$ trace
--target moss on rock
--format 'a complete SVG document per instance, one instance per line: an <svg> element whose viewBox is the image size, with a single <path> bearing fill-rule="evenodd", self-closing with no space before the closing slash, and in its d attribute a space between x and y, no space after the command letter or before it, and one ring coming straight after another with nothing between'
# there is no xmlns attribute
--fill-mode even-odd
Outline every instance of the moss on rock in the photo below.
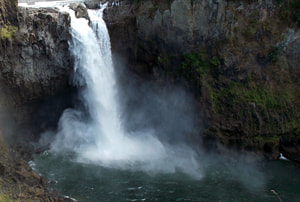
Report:
<svg viewBox="0 0 300 202"><path fill-rule="evenodd" d="M6 25L0 29L0 39L3 39L1 40L12 38L14 36L18 29L16 26Z"/></svg>

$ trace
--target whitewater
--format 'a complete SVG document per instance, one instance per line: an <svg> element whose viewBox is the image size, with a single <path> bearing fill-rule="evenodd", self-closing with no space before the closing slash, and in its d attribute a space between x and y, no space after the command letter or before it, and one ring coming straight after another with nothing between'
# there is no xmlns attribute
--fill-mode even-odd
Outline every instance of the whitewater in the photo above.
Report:
<svg viewBox="0 0 300 202"><path fill-rule="evenodd" d="M200 178L202 176L196 156L194 151L184 144L171 145L159 139L159 132L154 128L147 128L127 131L123 125L127 123L121 117L120 101L116 76L112 59L111 47L109 35L106 25L102 17L106 5L101 5L101 9L95 10L88 10L90 22L84 18L76 18L74 11L60 1L57 5L50 1L49 7L58 7L60 11L69 13L71 20L70 34L72 38L69 42L69 49L74 59L74 74L72 82L79 90L79 97L80 103L73 108L67 109L62 114L58 124L58 129L52 142L49 151L55 154L71 155L73 161L84 163L93 164L110 168L116 168L124 170L138 170L150 173L173 173L179 170L190 175ZM48 4L45 3L39 3L44 7ZM38 3L33 6L39 6Z"/></svg>

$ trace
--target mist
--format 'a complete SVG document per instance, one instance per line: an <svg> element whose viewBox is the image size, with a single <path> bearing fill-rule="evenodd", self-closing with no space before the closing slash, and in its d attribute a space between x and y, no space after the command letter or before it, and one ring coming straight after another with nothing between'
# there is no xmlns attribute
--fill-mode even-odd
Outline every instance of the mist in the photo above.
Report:
<svg viewBox="0 0 300 202"><path fill-rule="evenodd" d="M57 131L48 131L41 135L40 144L47 145L50 141L50 152L55 155L68 157L70 161L81 164L86 164L122 170L141 171L151 175L163 173L167 174L181 172L197 180L203 179L208 176L216 175L222 178L223 174L230 180L238 181L250 190L263 189L265 182L265 178L258 167L258 159L245 155L234 153L230 156L225 156L207 153L200 148L200 143L192 143L189 138L201 135L202 126L199 122L194 98L182 85L170 84L142 79L135 75L126 71L122 60L112 60L108 33L100 12L89 11L92 26L90 27L86 19L76 19L72 10L62 6L63 11L69 12L71 16L71 27L72 41L70 41L70 49L74 58L74 70L73 81L79 90L77 105L73 108L66 109L60 118Z"/></svg>
<svg viewBox="0 0 300 202"><path fill-rule="evenodd" d="M70 13L72 19L71 32L73 38L70 44L70 50L75 58L74 67L74 84L80 89L79 98L80 103L74 108L65 110L60 119L56 136L50 147L52 152L60 154L70 153L75 155L73 161L99 165L103 167L143 171L149 173L174 173L179 170L196 178L202 178L202 172L196 158L196 154L185 142L184 138L186 134L193 130L194 124L193 112L189 97L182 88L167 88L157 91L160 87L145 83L139 86L134 81L119 89L117 82L110 49L110 42L107 30L100 11L89 11L92 26L90 27L87 20L75 18L74 11L64 7L60 9ZM50 136L48 131L42 138L43 143Z"/></svg>

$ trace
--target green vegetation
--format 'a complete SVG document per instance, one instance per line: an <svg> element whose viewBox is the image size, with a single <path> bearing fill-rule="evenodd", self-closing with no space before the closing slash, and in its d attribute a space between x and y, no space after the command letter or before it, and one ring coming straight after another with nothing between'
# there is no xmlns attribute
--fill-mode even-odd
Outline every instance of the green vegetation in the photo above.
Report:
<svg viewBox="0 0 300 202"><path fill-rule="evenodd" d="M246 27L242 30L241 34L246 38L248 39L252 39L254 37L256 30L256 28L252 26L248 27Z"/></svg>
<svg viewBox="0 0 300 202"><path fill-rule="evenodd" d="M298 136L300 139L300 129L299 125L300 121L300 114L297 115L299 116L294 119L288 122L287 121L286 128L290 128L295 130L293 131L292 132Z"/></svg>
<svg viewBox="0 0 300 202"><path fill-rule="evenodd" d="M190 78L196 75L198 75L201 77L199 78L204 78L206 75L209 68L209 66L207 62L206 54L199 52L200 53L187 54L183 54L183 61L181 67L184 72L184 75L188 78Z"/></svg>
<svg viewBox="0 0 300 202"><path fill-rule="evenodd" d="M15 202L15 201L10 199L6 194L0 194L0 201L3 202Z"/></svg>
<svg viewBox="0 0 300 202"><path fill-rule="evenodd" d="M7 39L13 37L16 32L18 28L17 27L8 25L8 27L6 24L5 26L1 28L0 33L0 39Z"/></svg>
<svg viewBox="0 0 300 202"><path fill-rule="evenodd" d="M214 103L218 103L223 99L227 99L227 104L231 105L231 107L238 104L244 104L253 103L257 106L264 109L279 110L286 108L289 103L289 94L283 92L280 94L275 93L269 90L263 86L259 86L252 84L245 84L235 81L231 81L229 84L221 88L210 93Z"/></svg>
<svg viewBox="0 0 300 202"><path fill-rule="evenodd" d="M160 66L169 65L170 63L170 57L168 55L162 54L158 56L157 56L156 60L156 64Z"/></svg>
<svg viewBox="0 0 300 202"><path fill-rule="evenodd" d="M218 57L217 56L213 56L210 60L210 64L216 67L220 66L221 64L221 63Z"/></svg>
<svg viewBox="0 0 300 202"><path fill-rule="evenodd" d="M272 62L278 62L279 60L279 56L280 52L279 47L275 46L273 47L272 47L268 54L269 60Z"/></svg>
<svg viewBox="0 0 300 202"><path fill-rule="evenodd" d="M261 134L257 138L262 138L265 140L273 142L278 141L280 136L268 136L267 133L276 134L287 133L299 135L300 129L299 125L300 121L300 110L297 99L297 94L286 86L280 87L270 88L257 81L246 79L241 81L231 81L226 84L226 82L220 85L220 83L210 83L208 87L208 91L211 102L211 110L214 117L218 117L223 119L227 118L231 120L242 121L247 129L244 130L251 132L248 134L255 136ZM259 134L262 129L265 132Z"/></svg>
<svg viewBox="0 0 300 202"><path fill-rule="evenodd" d="M280 136L257 136L256 135L255 140L260 141L277 142L281 141L280 140Z"/></svg>
<svg viewBox="0 0 300 202"><path fill-rule="evenodd" d="M299 134L300 113L299 102L299 77L287 63L284 55L281 55L281 48L275 45L283 41L283 33L286 33L288 28L296 28L295 18L299 23L300 15L300 0L278 0L278 4L271 18L260 11L254 9L245 15L241 12L238 12L235 7L229 4L229 8L237 22L237 26L233 30L233 34L221 39L208 47L199 47L193 52L177 55L170 53L159 54L155 59L155 63L162 68L170 71L176 76L185 78L188 82L189 87L193 88L196 95L210 106L211 115L212 119L217 121L222 120L225 124L240 123L244 128L241 130L250 136L257 136L257 138L266 138L270 141L278 141L280 135L287 132ZM156 5L148 11L153 12L159 7ZM152 41L149 41L149 46L152 47ZM292 17L298 15L298 18ZM299 6L295 6L298 2Z"/></svg>

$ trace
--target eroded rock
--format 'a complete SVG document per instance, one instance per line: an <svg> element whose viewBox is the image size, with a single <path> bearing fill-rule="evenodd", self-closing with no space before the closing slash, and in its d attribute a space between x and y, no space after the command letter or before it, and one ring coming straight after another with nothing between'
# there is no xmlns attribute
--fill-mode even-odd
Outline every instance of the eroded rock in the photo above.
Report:
<svg viewBox="0 0 300 202"><path fill-rule="evenodd" d="M0 103L0 110L7 110L2 114L11 114L12 120L25 129L35 128L37 132L43 130L50 125L47 123L56 124L63 109L68 105L65 98L69 96L71 86L69 80L73 70L73 63L70 55L68 42L70 38L69 30L70 22L70 17L68 13L63 13L56 9L50 8L25 8L19 7L16 15L18 22L17 32L9 38L0 40L1 47L0 52L0 92L1 96Z"/></svg>
<svg viewBox="0 0 300 202"><path fill-rule="evenodd" d="M125 0L117 7L110 6L103 15L107 23L111 38L113 53L122 55L127 59L130 69L140 75L152 75L156 80L167 79L179 81L183 77L187 80L188 86L197 96L201 111L197 112L206 123L207 130L211 132L208 139L213 139L226 146L244 150L254 150L270 159L278 159L279 153L280 137L287 133L292 133L300 127L294 123L299 122L299 75L299 29L287 19L280 17L281 9L292 9L287 2L280 5L273 1L266 0L258 1L215 1L207 0L199 1L185 0L161 1L153 0L143 1L138 5ZM296 144L294 140L295 145L287 150L294 155L288 155L293 159L299 158L300 152L296 151ZM185 55L191 56L193 65L189 69L184 67ZM197 64L202 53L207 69Z"/></svg>
<svg viewBox="0 0 300 202"><path fill-rule="evenodd" d="M84 5L85 4L79 3L72 3L74 4L70 4L70 8L75 11L75 16L78 18L84 18L88 20L89 20L89 18L88 14L87 9Z"/></svg>

